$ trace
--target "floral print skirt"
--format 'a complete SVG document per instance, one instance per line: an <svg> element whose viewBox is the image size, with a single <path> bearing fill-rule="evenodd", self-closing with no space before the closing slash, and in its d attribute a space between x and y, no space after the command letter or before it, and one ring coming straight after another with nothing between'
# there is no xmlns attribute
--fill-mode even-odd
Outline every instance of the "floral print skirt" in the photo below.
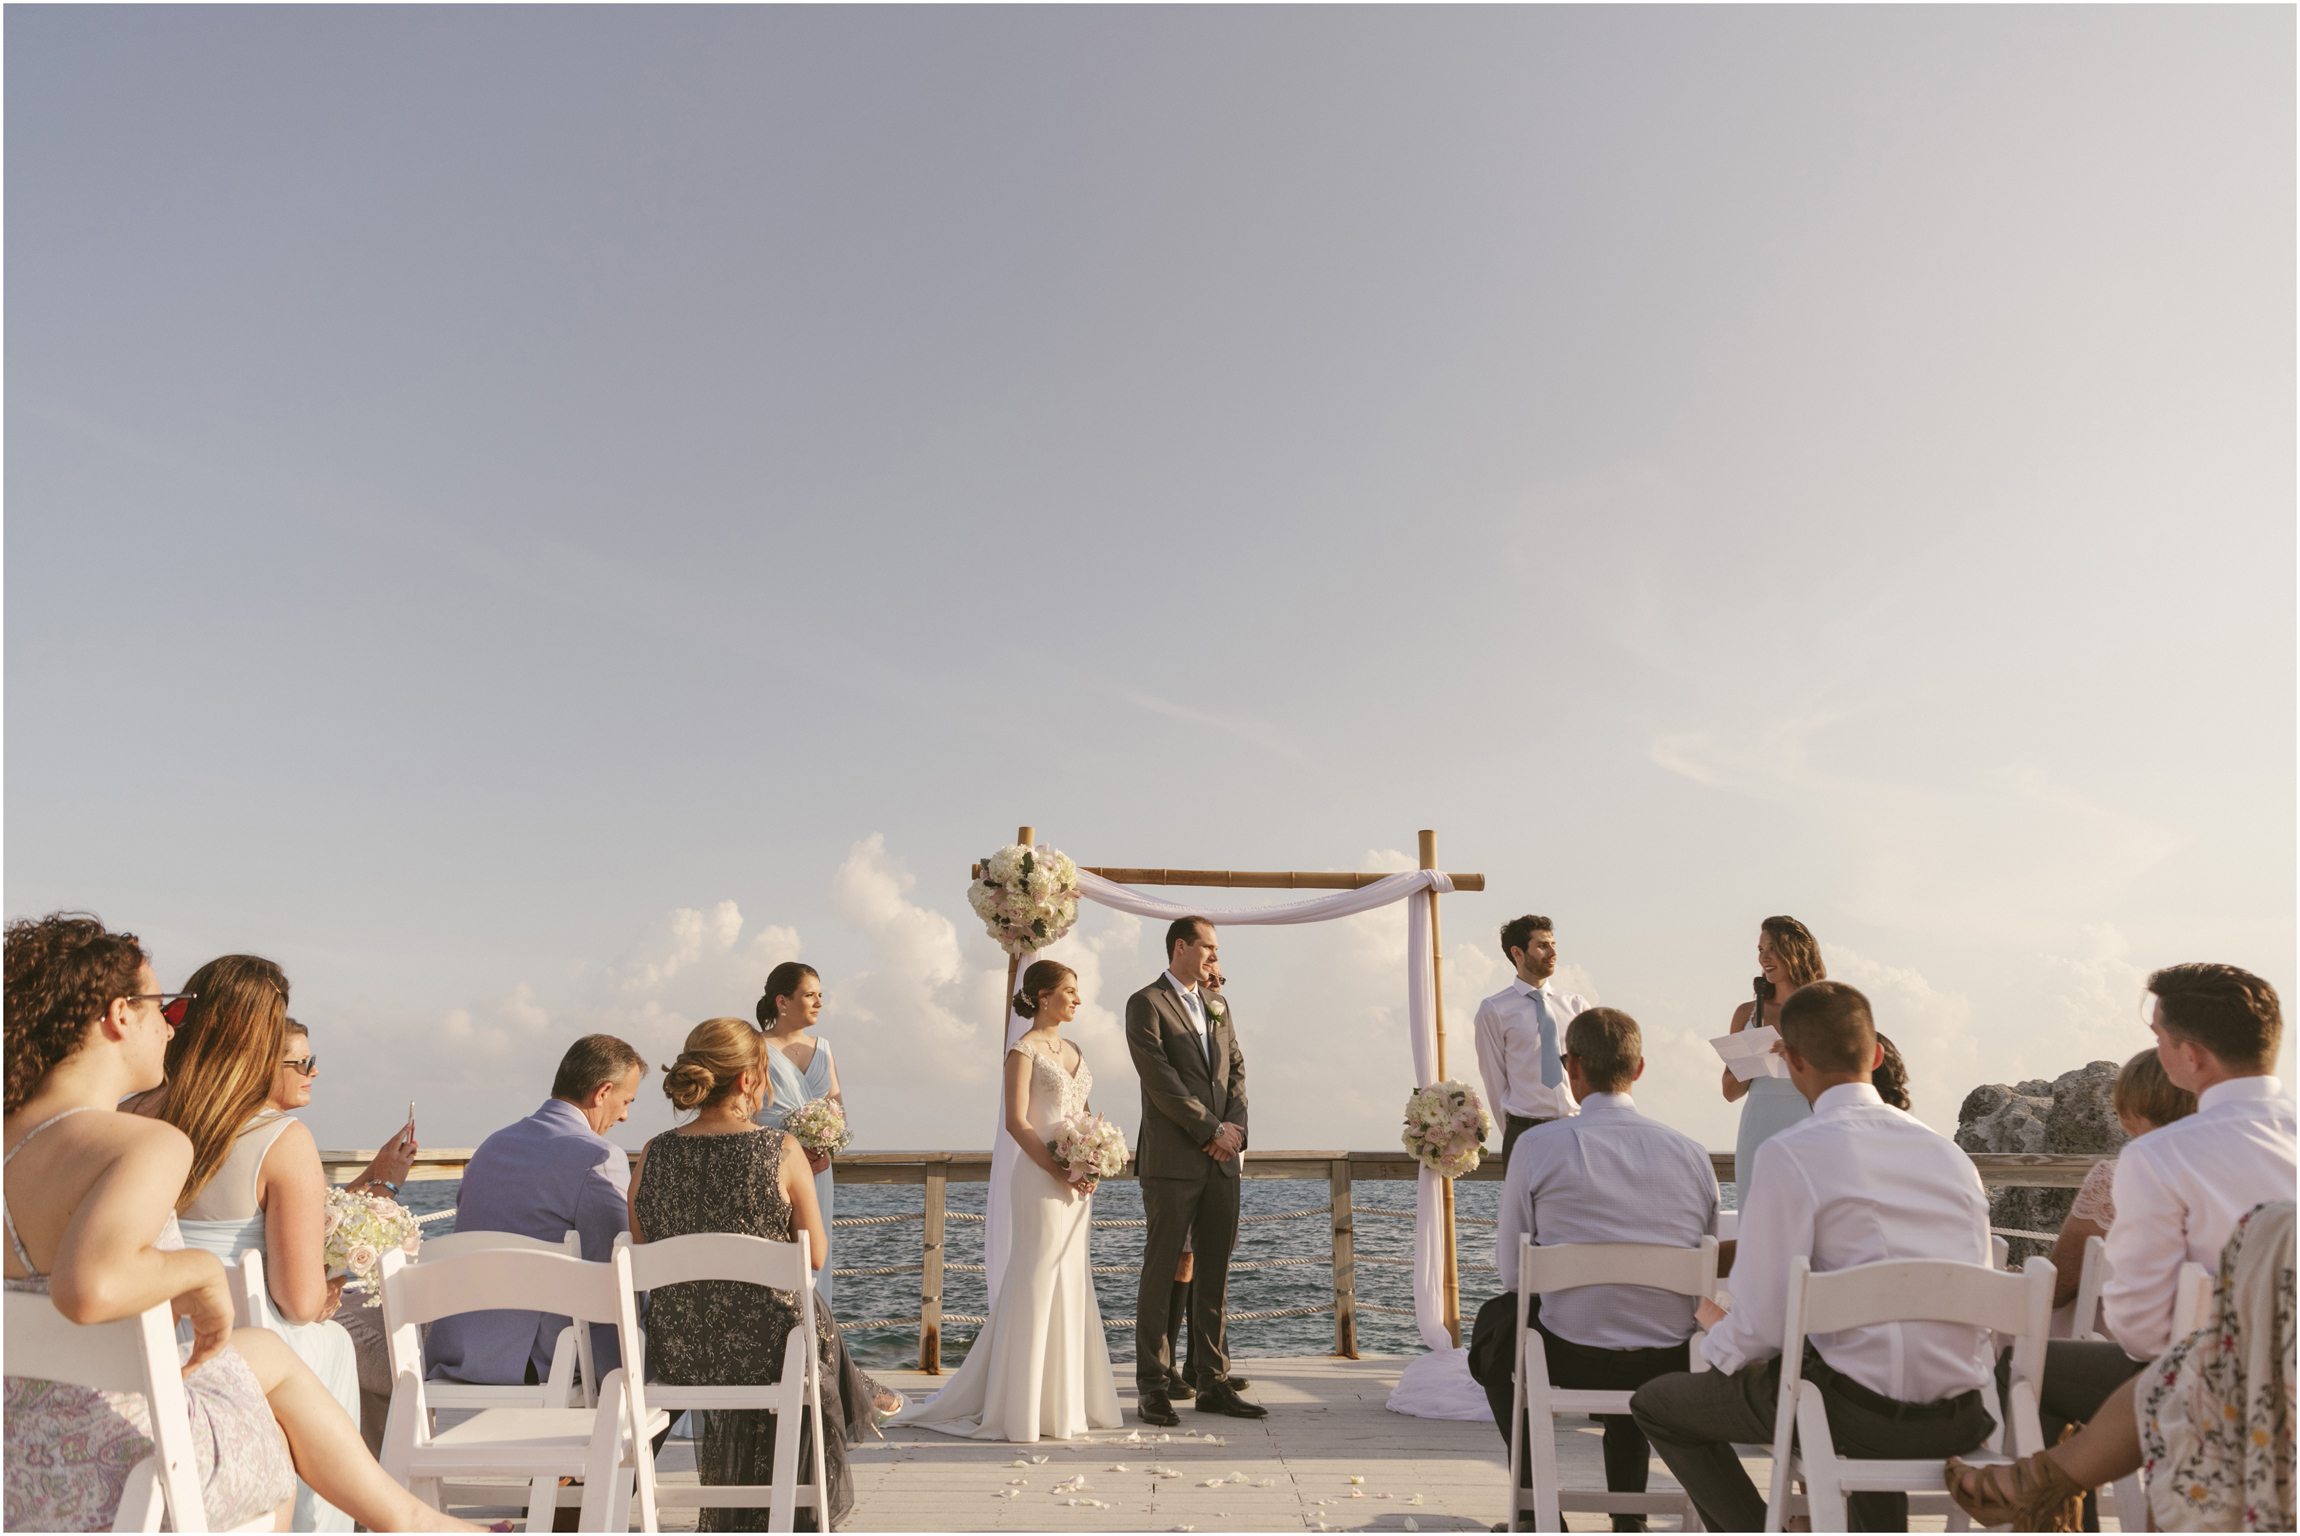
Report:
<svg viewBox="0 0 2300 1536"><path fill-rule="evenodd" d="M129 1471L152 1450L148 1411L142 1394L109 1392L26 1377L6 1376L4 1383L4 1519L7 1530L100 1531L112 1528ZM288 1448L250 1365L229 1347L184 1380L195 1472L211 1530L245 1524L294 1495L296 1480Z"/></svg>

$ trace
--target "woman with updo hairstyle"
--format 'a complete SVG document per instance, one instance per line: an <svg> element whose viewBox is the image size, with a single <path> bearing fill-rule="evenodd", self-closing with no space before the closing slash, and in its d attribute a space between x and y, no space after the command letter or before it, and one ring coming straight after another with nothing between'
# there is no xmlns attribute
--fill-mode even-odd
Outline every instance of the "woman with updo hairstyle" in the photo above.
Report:
<svg viewBox="0 0 2300 1536"><path fill-rule="evenodd" d="M759 1114L759 1124L783 1127L791 1114L808 1102L828 1098L845 1114L843 1096L830 1045L805 1033L817 1024L827 1000L815 968L800 962L786 961L772 969L755 1010L770 1053L766 1061L773 1089L767 1105ZM831 1157L805 1152L806 1161L815 1178L817 1202L827 1230L835 1212L835 1191ZM817 1280L818 1301L825 1308L831 1307L836 1286L828 1266Z"/></svg>
<svg viewBox="0 0 2300 1536"><path fill-rule="evenodd" d="M1076 1440L1095 1430L1120 1428L1120 1411L1088 1258L1094 1177L1083 1169L1075 1175L1056 1158L1052 1143L1065 1121L1089 1116L1093 1075L1077 1046L1061 1039L1060 1027L1074 1019L1083 1001L1073 971L1044 958L1026 968L1011 1007L1033 1025L1010 1046L1004 1061L1005 1128L1020 1153L1007 1172L1008 1254L989 1317L960 1367L939 1393L900 1414L897 1422L955 1436L1032 1444L1043 1437Z"/></svg>
<svg viewBox="0 0 2300 1536"><path fill-rule="evenodd" d="M1729 1034L1751 1027L1778 1027L1780 1007L1797 988L1827 978L1817 939L1805 925L1789 915L1764 918L1756 947L1760 974L1753 983L1757 998L1743 1004L1733 1013ZM1811 1107L1786 1077L1758 1077L1743 1083L1728 1066L1722 1073L1723 1096L1728 1103L1745 1099L1737 1137L1734 1176L1737 1209L1747 1210L1757 1148L1768 1138L1810 1116Z"/></svg>
<svg viewBox="0 0 2300 1536"><path fill-rule="evenodd" d="M827 1229L800 1143L779 1128L753 1123L770 1096L770 1049L763 1034L743 1019L722 1016L694 1026L678 1059L664 1067L663 1087L674 1108L695 1118L647 1143L629 1191L631 1239L640 1243L696 1233L737 1233L790 1244L804 1231L818 1275L827 1262ZM646 1360L655 1377L676 1385L752 1385L781 1379L787 1340L800 1319L795 1295L734 1281L702 1281L656 1288L650 1295ZM801 1423L800 1465L811 1457L810 1435L822 1432L832 1523L849 1513L854 1495L846 1457L849 1439L871 1425L873 1389L852 1364L828 1307L818 1297L815 1310L825 1424ZM771 1483L777 1415L764 1410L700 1411L697 1470L705 1486ZM708 1531L767 1529L767 1509L702 1509L698 1529Z"/></svg>

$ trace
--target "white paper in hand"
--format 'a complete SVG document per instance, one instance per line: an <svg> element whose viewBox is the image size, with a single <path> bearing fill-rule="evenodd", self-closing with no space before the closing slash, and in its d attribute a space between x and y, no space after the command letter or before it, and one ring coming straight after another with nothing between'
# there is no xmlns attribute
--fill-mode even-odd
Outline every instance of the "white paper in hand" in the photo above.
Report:
<svg viewBox="0 0 2300 1536"><path fill-rule="evenodd" d="M1779 1039L1777 1028L1763 1026L1712 1039L1711 1043L1721 1058L1738 1080L1745 1082L1761 1077L1787 1078L1786 1062L1772 1050Z"/></svg>

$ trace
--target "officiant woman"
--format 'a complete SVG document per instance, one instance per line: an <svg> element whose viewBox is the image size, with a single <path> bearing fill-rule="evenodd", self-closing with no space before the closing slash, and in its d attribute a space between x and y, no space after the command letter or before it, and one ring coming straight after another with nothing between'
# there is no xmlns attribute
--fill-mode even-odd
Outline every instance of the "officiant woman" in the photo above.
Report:
<svg viewBox="0 0 2300 1536"><path fill-rule="evenodd" d="M1756 1001L1742 1003L1732 1016L1731 1034L1750 1027L1778 1027L1781 1006L1798 988L1827 978L1817 940L1803 923L1788 915L1764 918L1757 943L1757 959L1767 991L1761 1018L1755 1017ZM1747 1209L1757 1149L1769 1137L1809 1116L1811 1107L1786 1077L1758 1077L1744 1084L1728 1066L1722 1073L1722 1093L1727 1102L1744 1102L1736 1143L1734 1182L1738 1209Z"/></svg>

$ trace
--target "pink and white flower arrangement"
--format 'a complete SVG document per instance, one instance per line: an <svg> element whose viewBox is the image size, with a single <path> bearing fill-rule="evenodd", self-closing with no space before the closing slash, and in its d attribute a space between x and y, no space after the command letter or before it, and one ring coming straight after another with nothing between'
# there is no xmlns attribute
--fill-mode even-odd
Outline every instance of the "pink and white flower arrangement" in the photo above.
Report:
<svg viewBox="0 0 2300 1536"><path fill-rule="evenodd" d="M1461 1081L1447 1080L1416 1089L1406 1105L1402 1142L1418 1161L1443 1178L1459 1178L1475 1170L1482 1160L1484 1141L1493 1125L1475 1090Z"/></svg>
<svg viewBox="0 0 2300 1536"><path fill-rule="evenodd" d="M327 1191L323 1216L323 1260L330 1273L343 1275L365 1289L365 1305L373 1307L381 1304L379 1265L382 1254L395 1247L412 1258L420 1248L421 1230L418 1217L389 1197L337 1188Z"/></svg>
<svg viewBox="0 0 2300 1536"><path fill-rule="evenodd" d="M795 1138L811 1153L817 1156L829 1156L845 1148L852 1138L839 1105L828 1097L810 1101L792 1112L784 1122L783 1129Z"/></svg>
<svg viewBox="0 0 2300 1536"><path fill-rule="evenodd" d="M1125 1168L1128 1152L1121 1129L1100 1113L1067 1117L1055 1125L1056 1136L1047 1143L1055 1161L1065 1169L1070 1182L1082 1184L1116 1176Z"/></svg>
<svg viewBox="0 0 2300 1536"><path fill-rule="evenodd" d="M1077 865L1052 845L1009 845L983 862L979 876L969 887L969 902L993 939L1012 956L1028 955L1055 942L1072 929L1077 917Z"/></svg>

